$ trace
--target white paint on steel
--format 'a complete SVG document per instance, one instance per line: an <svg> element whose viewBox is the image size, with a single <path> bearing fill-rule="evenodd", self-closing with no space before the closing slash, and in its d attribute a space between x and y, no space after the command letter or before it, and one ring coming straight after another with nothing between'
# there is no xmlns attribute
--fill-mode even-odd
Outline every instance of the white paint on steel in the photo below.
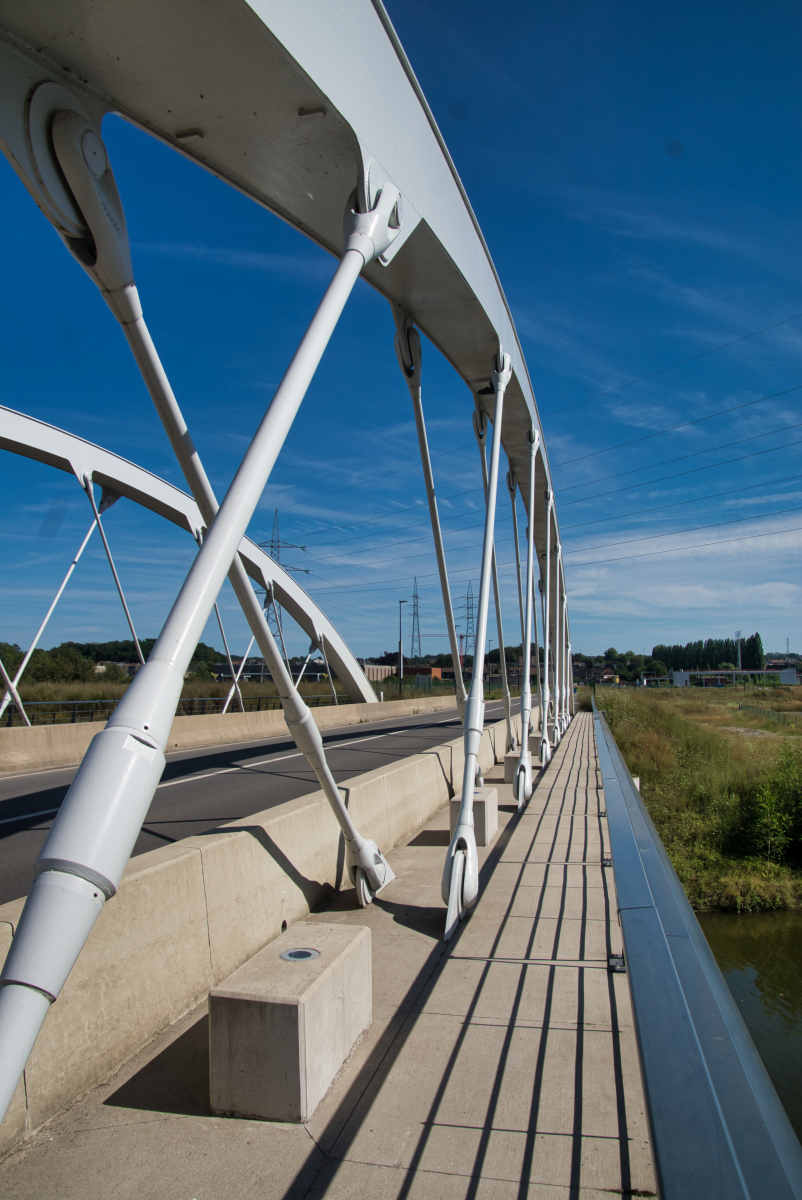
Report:
<svg viewBox="0 0 802 1200"><path fill-rule="evenodd" d="M109 451L56 427L0 405L0 448L51 466L80 478L83 472L89 472L95 483L132 501L196 536L203 529L203 521L197 505L190 495L143 468ZM330 661L354 702L377 703L376 696L351 650L323 612L295 579L249 538L243 538L239 551L250 577L267 589L272 582L278 600L311 639L323 632Z"/></svg>

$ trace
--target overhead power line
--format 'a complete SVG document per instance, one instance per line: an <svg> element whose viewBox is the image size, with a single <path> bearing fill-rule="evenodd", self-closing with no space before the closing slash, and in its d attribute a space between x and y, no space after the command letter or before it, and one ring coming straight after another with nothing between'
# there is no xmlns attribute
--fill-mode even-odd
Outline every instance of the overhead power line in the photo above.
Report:
<svg viewBox="0 0 802 1200"><path fill-rule="evenodd" d="M800 479L800 474L789 477L767 481L721 492L674 502L639 510L633 513L624 513L563 527L563 531L616 520L629 519L635 516L643 515L667 509L739 493L766 486L770 486Z"/></svg>
<svg viewBox="0 0 802 1200"><path fill-rule="evenodd" d="M772 399L778 398L801 389L802 385L795 386L773 394L762 397L752 401L710 414L704 417L682 423L672 427L607 447L560 463L554 464L554 468L566 465L631 445L655 438L678 430L702 423L720 416L744 409Z"/></svg>
<svg viewBox="0 0 802 1200"><path fill-rule="evenodd" d="M549 417L571 410L595 400L615 393L628 387L655 377L659 375L718 352L724 349L801 318L802 314L796 314L764 328L757 330L665 367L658 369L643 376L633 379L569 405L542 415Z"/></svg>
<svg viewBox="0 0 802 1200"><path fill-rule="evenodd" d="M796 526L767 533L762 531L754 534L736 538L723 539L664 550L656 551L610 559L598 560L589 563L577 564L583 566L598 565L606 563L616 563L649 556L656 556L677 553L683 551L705 548L710 546L776 536L790 532L801 531L802 526Z"/></svg>
<svg viewBox="0 0 802 1200"><path fill-rule="evenodd" d="M650 487L658 482L679 479L689 475L744 461L751 458L778 452L802 443L802 438L790 443L726 460L691 469L683 472L676 472L669 475L649 480L642 481L602 493L595 493L589 496L571 501L563 502L560 509L601 498L644 487Z"/></svg>
<svg viewBox="0 0 802 1200"><path fill-rule="evenodd" d="M750 517L733 519L702 526L692 527L687 529L666 531L656 534L646 535L600 546L595 545L576 549L566 549L566 556L583 553L596 552L602 549L615 547L655 539L682 535L686 533L710 529L772 517L802 510L802 506L781 510L776 510L771 513L761 513ZM582 566L582 562L575 565Z"/></svg>
<svg viewBox="0 0 802 1200"><path fill-rule="evenodd" d="M778 428L759 434L695 451L669 459L590 480L557 489L561 495L569 491L629 475L693 458L737 445L743 444L779 433L788 431L802 427L802 422Z"/></svg>

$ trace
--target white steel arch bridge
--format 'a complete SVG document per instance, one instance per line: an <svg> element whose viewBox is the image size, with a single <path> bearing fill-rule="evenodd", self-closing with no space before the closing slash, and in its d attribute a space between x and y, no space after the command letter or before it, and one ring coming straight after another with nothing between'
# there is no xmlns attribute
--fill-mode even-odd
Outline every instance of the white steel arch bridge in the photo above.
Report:
<svg viewBox="0 0 802 1200"><path fill-rule="evenodd" d="M356 830L329 769L319 733L284 664L249 580L269 585L313 640L322 641L352 696L371 702L376 698L343 639L301 588L244 535L351 289L361 275L392 304L399 364L413 403L465 738L465 764L460 813L442 871L447 939L478 896L478 866L472 814L479 742L484 723L483 661L492 586L503 647L493 533L504 450L509 494L519 492L528 516L525 561L518 565L518 587L524 660L520 747L513 732L507 684L508 749L520 751L514 792L521 807L531 795L533 768L528 735L532 722L529 649L540 625L544 659L540 680L541 758L545 765L572 717L569 626L564 571L548 460L533 390L514 324L485 241L432 114L379 0L334 5L324 0L220 0L216 3L96 0L4 0L0 36L0 145L23 185L77 262L92 278L122 329L187 481L191 497L136 466L69 433L7 409L0 410L0 446L73 473L95 507L94 484L104 488L105 503L124 495L196 534L200 547L155 646L109 722L90 747L36 863L37 874L0 980L0 1117L5 1112L48 1009L57 996L104 904L113 897L164 766L164 749L186 669L227 576L279 691L289 729L313 768L344 833L349 871L360 904L367 904L393 876L381 849ZM102 137L103 118L117 113L293 225L339 260L339 266L220 505L209 481L142 314L121 197ZM424 418L425 376L418 329L439 349L469 389L484 475L486 503L474 670L469 693L463 686Z"/></svg>

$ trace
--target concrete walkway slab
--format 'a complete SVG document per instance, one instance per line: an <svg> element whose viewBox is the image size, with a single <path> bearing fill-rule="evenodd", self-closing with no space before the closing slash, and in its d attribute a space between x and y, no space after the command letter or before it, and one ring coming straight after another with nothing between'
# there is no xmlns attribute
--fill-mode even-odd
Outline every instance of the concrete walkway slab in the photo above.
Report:
<svg viewBox="0 0 802 1200"><path fill-rule="evenodd" d="M230 1196L242 1200L362 1200L367 1194L402 1200L596 1200L613 1195L656 1194L626 975L608 972L608 955L620 951L612 870L601 865L608 848L591 719L584 713L576 717L524 813L518 816L500 764L485 777L498 790L500 833L494 845L480 852L482 883L479 902L452 942L444 946L440 874L448 838L448 806L389 857L398 878L368 910L357 910L348 890L308 920L370 926L373 946L374 1020L307 1126L215 1118L209 1113L207 1031L204 1005L192 1012L0 1164L0 1187L6 1200L134 1200L216 1200Z"/></svg>

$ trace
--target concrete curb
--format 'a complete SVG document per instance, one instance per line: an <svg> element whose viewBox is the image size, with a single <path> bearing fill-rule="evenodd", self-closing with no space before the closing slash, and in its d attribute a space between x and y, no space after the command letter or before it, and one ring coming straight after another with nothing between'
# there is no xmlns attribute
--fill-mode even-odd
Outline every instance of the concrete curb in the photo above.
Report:
<svg viewBox="0 0 802 1200"><path fill-rule="evenodd" d="M105 727L105 722L0 728L0 773L16 773L77 765L81 762L93 737ZM167 748L168 752L290 735L281 709L260 712L179 716L174 719ZM422 713L456 710L456 697L444 696L371 704L345 704L311 710L317 725L321 730Z"/></svg>
<svg viewBox="0 0 802 1200"><path fill-rule="evenodd" d="M205 834L138 856L130 861L116 897L105 907L57 1002L52 1005L0 1134L0 1153L6 1152L123 1063L153 1037L201 1001L212 988L347 881L342 836L322 792L315 792ZM387 852L428 820L460 788L464 758L462 737L393 764L353 778L341 785L360 830ZM485 729L479 762L484 772L504 757L506 727L503 720ZM0 958L4 959L25 898L0 906Z"/></svg>

